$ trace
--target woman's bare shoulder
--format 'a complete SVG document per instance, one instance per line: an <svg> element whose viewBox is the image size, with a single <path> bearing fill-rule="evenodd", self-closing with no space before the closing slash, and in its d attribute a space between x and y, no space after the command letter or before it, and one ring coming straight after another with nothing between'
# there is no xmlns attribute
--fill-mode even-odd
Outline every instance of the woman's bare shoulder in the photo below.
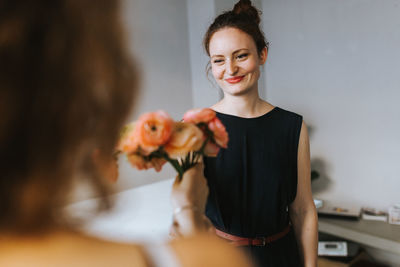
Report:
<svg viewBox="0 0 400 267"><path fill-rule="evenodd" d="M140 245L136 244L128 244L109 241L86 235L59 233L44 237L1 238L0 243L0 266L16 267L25 266L28 261L30 266L34 267L38 266L43 267L59 267L74 266L78 267L95 266L133 266L144 267L148 266L145 255L142 250Z"/></svg>
<svg viewBox="0 0 400 267"><path fill-rule="evenodd" d="M200 267L204 266L213 267L240 267L253 266L248 258L244 254L243 252L217 237L209 234L204 234L193 237L176 240L171 242L171 246L172 246L180 263L185 267L189 266L192 267Z"/></svg>

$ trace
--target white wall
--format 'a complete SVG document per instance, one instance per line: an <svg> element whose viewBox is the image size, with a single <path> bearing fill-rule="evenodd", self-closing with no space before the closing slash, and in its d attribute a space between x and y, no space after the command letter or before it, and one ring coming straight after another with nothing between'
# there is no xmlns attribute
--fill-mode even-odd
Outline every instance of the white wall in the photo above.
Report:
<svg viewBox="0 0 400 267"><path fill-rule="evenodd" d="M128 33L130 47L137 60L138 66L141 71L142 84L139 96L135 104L135 109L132 113L129 120L135 120L141 113L162 109L166 111L175 119L180 119L186 110L193 107L191 86L192 88L189 53L189 42L187 20L187 8L186 1L180 0L124 0L122 9ZM154 171L136 171L128 164L125 157L121 157L120 164L120 176L117 186L120 190L169 178L174 177L175 173L169 165L165 165L161 174Z"/></svg>
<svg viewBox="0 0 400 267"><path fill-rule="evenodd" d="M341 204L365 205L385 209L391 204L400 202L400 106L398 102L400 98L400 1L396 0L379 1L373 0L357 0L339 1L325 0L281 1L263 0L264 30L271 41L270 54L266 69L268 79L266 80L268 100L274 104L302 114L311 128L311 152L315 167L322 172L322 177L313 184L315 196Z"/></svg>
<svg viewBox="0 0 400 267"><path fill-rule="evenodd" d="M216 85L217 84L211 82L212 79L207 77L206 72L206 67L209 60L204 49L202 44L203 38L208 26L212 21L215 15L214 0L204 0L200 1L196 0L187 0L188 6L188 10L187 8L188 15L190 54L190 62L192 82L193 101L194 107L208 107L217 102L220 97L220 91Z"/></svg>

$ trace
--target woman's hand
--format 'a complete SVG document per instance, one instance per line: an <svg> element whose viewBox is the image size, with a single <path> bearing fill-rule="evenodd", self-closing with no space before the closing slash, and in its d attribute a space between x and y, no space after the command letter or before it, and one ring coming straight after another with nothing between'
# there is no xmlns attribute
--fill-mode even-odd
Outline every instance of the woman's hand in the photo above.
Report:
<svg viewBox="0 0 400 267"><path fill-rule="evenodd" d="M207 181L204 175L204 163L197 163L196 165L185 172L181 180L177 176L173 185L171 197L172 205L174 209L186 206L192 205L196 207L200 213L204 213L209 190L208 191Z"/></svg>
<svg viewBox="0 0 400 267"><path fill-rule="evenodd" d="M170 235L175 236L186 236L209 230L212 226L208 219L205 217L204 213L209 190L208 189L207 182L204 176L204 163L199 163L184 173L183 178L180 180L176 178L172 188L171 199L172 205L174 212L174 219L172 227L171 225Z"/></svg>

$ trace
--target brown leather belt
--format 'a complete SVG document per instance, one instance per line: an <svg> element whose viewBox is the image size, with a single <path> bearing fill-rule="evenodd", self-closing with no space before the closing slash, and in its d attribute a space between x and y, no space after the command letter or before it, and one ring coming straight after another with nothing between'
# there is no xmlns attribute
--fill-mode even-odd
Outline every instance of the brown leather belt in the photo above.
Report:
<svg viewBox="0 0 400 267"><path fill-rule="evenodd" d="M270 236L264 237L249 238L241 237L229 234L220 230L216 229L216 234L224 239L228 240L232 244L236 246L266 246L266 245L275 241L278 240L286 235L290 230L290 224L286 227L280 232Z"/></svg>

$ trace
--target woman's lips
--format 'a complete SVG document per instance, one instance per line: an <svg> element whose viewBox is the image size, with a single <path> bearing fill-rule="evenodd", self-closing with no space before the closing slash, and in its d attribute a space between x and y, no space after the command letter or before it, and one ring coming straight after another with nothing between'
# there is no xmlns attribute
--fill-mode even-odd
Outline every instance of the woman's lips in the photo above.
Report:
<svg viewBox="0 0 400 267"><path fill-rule="evenodd" d="M234 84L239 82L244 78L244 74L243 76L237 76L230 78L225 79L225 81L226 81L231 84Z"/></svg>

